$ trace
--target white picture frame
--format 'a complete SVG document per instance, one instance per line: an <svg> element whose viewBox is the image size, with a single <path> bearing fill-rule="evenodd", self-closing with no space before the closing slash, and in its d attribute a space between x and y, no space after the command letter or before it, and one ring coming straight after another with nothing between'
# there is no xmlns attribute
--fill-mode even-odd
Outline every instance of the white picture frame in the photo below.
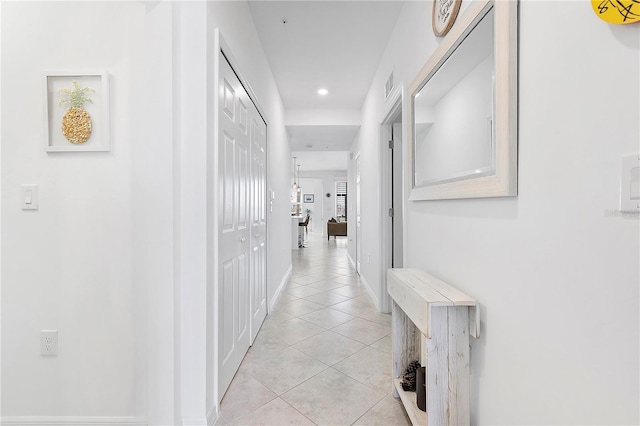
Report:
<svg viewBox="0 0 640 426"><path fill-rule="evenodd" d="M51 71L45 73L44 80L44 151L49 152L102 152L111 150L110 136L109 83L107 72L102 71L96 72L55 72ZM90 116L91 124L91 134L86 142L78 143L72 143L64 135L62 129L62 120L67 110L67 106L61 106L60 102L65 95L59 91L63 89L73 89L75 80L80 87L87 87L93 90L86 95L92 100L84 103L83 107Z"/></svg>
<svg viewBox="0 0 640 426"><path fill-rule="evenodd" d="M408 112L410 123L407 129L407 137L409 141L408 162L411 168L410 183L411 190L409 199L413 201L517 196L517 157L518 73L518 1L480 0L473 2L469 9L450 31L419 72L409 87L408 91L410 96ZM469 174L462 179L452 176L434 183L422 183L416 180L419 161L416 157L416 121L415 100L430 79L467 37L477 24L489 11L494 14L494 36L495 80L493 87L494 117L491 123L495 137L495 147L493 153L496 170L491 173L478 173L477 177Z"/></svg>

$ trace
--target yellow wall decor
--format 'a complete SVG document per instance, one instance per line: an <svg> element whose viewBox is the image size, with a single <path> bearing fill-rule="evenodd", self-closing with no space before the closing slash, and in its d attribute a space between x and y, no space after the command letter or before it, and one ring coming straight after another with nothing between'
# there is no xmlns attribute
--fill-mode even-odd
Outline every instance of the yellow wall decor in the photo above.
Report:
<svg viewBox="0 0 640 426"><path fill-rule="evenodd" d="M640 20L640 0L592 0L591 2L594 12L603 20L609 23L616 24L625 24L639 22Z"/></svg>

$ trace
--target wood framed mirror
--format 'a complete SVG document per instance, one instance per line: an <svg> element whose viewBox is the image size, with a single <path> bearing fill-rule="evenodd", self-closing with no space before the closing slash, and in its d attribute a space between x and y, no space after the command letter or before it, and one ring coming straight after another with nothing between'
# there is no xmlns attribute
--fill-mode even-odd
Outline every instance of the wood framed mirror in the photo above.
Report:
<svg viewBox="0 0 640 426"><path fill-rule="evenodd" d="M497 0L481 0L474 2L447 35L409 87L410 98L409 115L412 120L408 130L410 143L411 183L410 200L429 200L513 196L517 195L517 1Z"/></svg>

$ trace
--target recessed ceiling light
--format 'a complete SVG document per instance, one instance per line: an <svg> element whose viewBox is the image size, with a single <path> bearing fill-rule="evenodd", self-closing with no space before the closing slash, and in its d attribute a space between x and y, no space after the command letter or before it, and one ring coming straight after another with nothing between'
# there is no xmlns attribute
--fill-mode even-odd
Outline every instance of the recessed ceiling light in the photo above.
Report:
<svg viewBox="0 0 640 426"><path fill-rule="evenodd" d="M323 96L328 94L328 90L323 88L322 88L317 91L317 93L322 96Z"/></svg>

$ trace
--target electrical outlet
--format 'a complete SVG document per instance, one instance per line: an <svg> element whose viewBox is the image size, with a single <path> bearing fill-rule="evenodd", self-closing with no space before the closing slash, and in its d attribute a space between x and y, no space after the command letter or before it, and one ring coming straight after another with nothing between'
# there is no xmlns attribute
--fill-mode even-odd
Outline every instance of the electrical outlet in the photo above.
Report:
<svg viewBox="0 0 640 426"><path fill-rule="evenodd" d="M40 338L41 356L57 356L58 352L58 334L57 330L40 330Z"/></svg>

